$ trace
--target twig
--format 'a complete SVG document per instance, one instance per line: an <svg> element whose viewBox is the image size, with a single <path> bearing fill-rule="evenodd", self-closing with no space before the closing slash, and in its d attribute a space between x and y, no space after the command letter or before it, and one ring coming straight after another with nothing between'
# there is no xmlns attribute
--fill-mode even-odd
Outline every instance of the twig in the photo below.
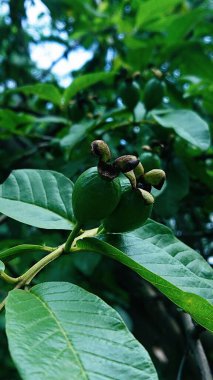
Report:
<svg viewBox="0 0 213 380"><path fill-rule="evenodd" d="M67 240L64 247L64 253L69 253L71 246L73 242L79 233L79 232L81 228L80 224L78 223L76 223Z"/></svg>
<svg viewBox="0 0 213 380"><path fill-rule="evenodd" d="M1 277L6 281L13 284L17 283L17 284L14 289L20 288L26 285L29 285L30 283L37 274L47 265L59 257L64 253L69 253L73 242L77 236L80 230L81 226L77 223L76 223L73 229L68 237L67 241L56 249L44 257L34 265L22 275L20 277L14 278L9 276L5 273L3 272L1 273ZM6 296L4 300L0 303L0 311L4 308L7 296Z"/></svg>
<svg viewBox="0 0 213 380"><path fill-rule="evenodd" d="M195 335L196 328L189 314L183 313L182 316L182 320L188 343L189 351L193 356L194 360L196 366L200 376L200 380L212 380L212 377L210 368L207 360L206 355L201 342L197 335L196 333Z"/></svg>
<svg viewBox="0 0 213 380"><path fill-rule="evenodd" d="M0 218L0 224L4 222L4 220L8 217L5 215L1 215Z"/></svg>
<svg viewBox="0 0 213 380"><path fill-rule="evenodd" d="M185 351L181 360L178 372L177 379L175 380L182 380L184 366L187 358L188 352L188 346Z"/></svg>
<svg viewBox="0 0 213 380"><path fill-rule="evenodd" d="M63 244L43 258L22 275L20 277L16 278L11 278L10 276L6 276L13 280L13 283L18 282L14 289L20 288L24 286L25 284L29 285L29 284L36 275L47 265L54 260L60 256L61 256L64 251L64 244ZM4 308L7 297L7 295L4 300L1 302L0 307L0 311Z"/></svg>

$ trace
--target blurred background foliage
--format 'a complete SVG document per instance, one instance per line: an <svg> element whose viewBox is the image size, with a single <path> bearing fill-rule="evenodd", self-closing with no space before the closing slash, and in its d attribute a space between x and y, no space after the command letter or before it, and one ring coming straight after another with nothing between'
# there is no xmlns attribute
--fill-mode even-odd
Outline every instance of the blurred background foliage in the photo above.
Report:
<svg viewBox="0 0 213 380"><path fill-rule="evenodd" d="M169 226L180 239L198 251L212 266L213 186L213 149L211 145L212 130L213 70L212 64L213 50L213 4L211 0L122 0L60 0L0 0L0 66L0 181L4 181L12 170L19 168L35 168L55 170L64 174L73 180L85 169L95 164L95 160L90 153L90 142L95 139L104 139L111 147L114 157L124 154L135 154L141 158L146 170L159 167L167 172L167 183L157 195L152 218ZM176 380L181 359L185 351L186 340L180 311L147 283L126 268L106 258L88 254L83 257L62 258L42 272L34 282L57 280L73 282L99 295L119 312L136 337L148 350L162 380ZM66 232L51 232L20 224L2 215L0 219L0 249L26 242L56 246L65 240ZM20 379L9 356L4 330L4 315L0 316L0 338L1 380ZM17 258L7 265L8 273L16 275L21 273L38 259L39 254L33 254L21 259ZM182 379L198 379L193 361L189 355ZM202 338L209 360L213 359L212 336L204 331ZM5 296L10 287L0 283L0 299ZM138 93L136 105L131 106L134 93L132 87L136 86Z"/></svg>

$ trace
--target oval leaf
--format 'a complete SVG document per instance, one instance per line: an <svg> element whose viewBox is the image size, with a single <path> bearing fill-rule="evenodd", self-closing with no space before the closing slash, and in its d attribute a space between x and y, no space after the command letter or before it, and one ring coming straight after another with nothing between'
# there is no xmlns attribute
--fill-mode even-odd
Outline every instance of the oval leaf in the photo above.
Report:
<svg viewBox="0 0 213 380"><path fill-rule="evenodd" d="M0 212L14 219L32 226L48 229L63 229L68 230L72 229L73 213L72 214L71 198L73 185L71 181L63 175L53 171L29 169L14 170L0 187Z"/></svg>
<svg viewBox="0 0 213 380"><path fill-rule="evenodd" d="M199 254L174 237L170 230L166 227L150 220L145 226L131 233L125 234L109 234L103 235L98 238L87 238L77 241L77 244L80 248L104 254L117 260L133 270L146 280L150 282L177 305L187 312L200 324L211 331L213 331L213 270Z"/></svg>
<svg viewBox="0 0 213 380"><path fill-rule="evenodd" d="M82 76L77 78L72 82L70 86L68 86L63 95L62 100L62 105L67 105L72 97L74 97L78 92L95 84L101 81L102 81L113 78L115 74L114 73L98 72L100 73L95 73L82 75Z"/></svg>
<svg viewBox="0 0 213 380"><path fill-rule="evenodd" d="M160 18L161 17L169 14L179 1L180 0L162 0L159 2L154 1L156 0L150 0L147 2L141 2L137 13L136 22L136 27L144 26L159 17Z"/></svg>
<svg viewBox="0 0 213 380"><path fill-rule="evenodd" d="M22 86L15 89L11 90L11 92L21 92L27 95L29 94L36 95L41 99L52 102L53 104L60 105L61 96L62 96L60 92L57 87L52 84L43 84L38 83L38 84Z"/></svg>
<svg viewBox="0 0 213 380"><path fill-rule="evenodd" d="M157 375L148 353L131 334L118 314L98 297L73 284L53 282L34 286L29 292L21 290L14 290L10 292L6 305L6 328L12 357L23 379L38 379L47 380L70 379L74 380L87 379L93 380L100 379L109 379L124 380L135 379L157 380Z"/></svg>
<svg viewBox="0 0 213 380"><path fill-rule="evenodd" d="M20 112L15 112L8 109L2 109L4 110L0 110L0 120L1 128L11 131L15 131L17 127L25 125L27 125L36 121L36 117L33 116L26 113Z"/></svg>
<svg viewBox="0 0 213 380"><path fill-rule="evenodd" d="M170 111L164 114L157 114L153 112L152 114L155 120L162 126L168 128L173 128L176 133L185 140L203 150L207 150L210 145L210 135L208 125L199 115L194 112L190 110L178 110L174 111Z"/></svg>
<svg viewBox="0 0 213 380"><path fill-rule="evenodd" d="M85 122L81 124L74 124L70 129L69 134L65 135L60 141L60 143L61 147L66 148L70 151L88 134L90 129L94 126L94 122Z"/></svg>

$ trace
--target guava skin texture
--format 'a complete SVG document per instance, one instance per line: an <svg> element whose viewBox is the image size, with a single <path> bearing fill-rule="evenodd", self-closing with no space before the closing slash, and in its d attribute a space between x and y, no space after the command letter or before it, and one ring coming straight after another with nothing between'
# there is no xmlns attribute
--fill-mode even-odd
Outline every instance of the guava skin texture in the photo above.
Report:
<svg viewBox="0 0 213 380"><path fill-rule="evenodd" d="M146 84L144 90L144 104L147 111L149 111L152 109L153 109L161 104L164 94L164 83L158 79L156 78L151 78Z"/></svg>
<svg viewBox="0 0 213 380"><path fill-rule="evenodd" d="M142 226L146 221L150 217L153 205L147 205L144 201L139 190L135 189L134 190L129 186L123 190L122 188L122 193L120 201L114 212L104 219L103 224L104 227L107 232L127 232L133 230Z"/></svg>
<svg viewBox="0 0 213 380"><path fill-rule="evenodd" d="M74 215L77 221L83 229L88 229L98 227L103 219L113 212L119 202L121 194L121 187L119 179L109 180L104 179L100 176L96 167L92 167L81 174L74 185L72 197L72 202Z"/></svg>
<svg viewBox="0 0 213 380"><path fill-rule="evenodd" d="M119 91L119 96L121 97L122 101L127 108L132 111L133 111L140 99L140 88L137 82L133 81L134 82L126 83L125 82L120 86Z"/></svg>

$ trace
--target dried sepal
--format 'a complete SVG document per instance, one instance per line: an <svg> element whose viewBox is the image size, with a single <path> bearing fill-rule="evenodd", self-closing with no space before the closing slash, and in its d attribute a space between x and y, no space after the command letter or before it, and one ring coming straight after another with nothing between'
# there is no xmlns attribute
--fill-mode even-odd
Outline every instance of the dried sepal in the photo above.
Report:
<svg viewBox="0 0 213 380"><path fill-rule="evenodd" d="M160 169L154 169L148 172L144 175L144 180L155 188L159 190L161 189L165 181L166 177L166 175L164 171Z"/></svg>
<svg viewBox="0 0 213 380"><path fill-rule="evenodd" d="M112 164L99 160L99 162L97 166L98 172L99 174L103 179L111 181L112 180L116 178L119 174L119 172Z"/></svg>
<svg viewBox="0 0 213 380"><path fill-rule="evenodd" d="M102 140L94 140L91 144L91 149L93 154L97 156L100 160L104 162L108 162L111 158L111 153L109 148L107 144Z"/></svg>
<svg viewBox="0 0 213 380"><path fill-rule="evenodd" d="M139 162L135 169L134 170L135 175L137 179L142 177L144 174L144 168L141 162L139 160Z"/></svg>
<svg viewBox="0 0 213 380"><path fill-rule="evenodd" d="M135 169L139 163L140 162L138 158L136 156L132 155L125 155L117 158L114 162L114 164L115 168L119 169L122 173L125 173Z"/></svg>
<svg viewBox="0 0 213 380"><path fill-rule="evenodd" d="M141 189L145 190L149 192L151 192L151 190L152 186L148 183L144 181L143 177L138 179L137 180L137 187Z"/></svg>
<svg viewBox="0 0 213 380"><path fill-rule="evenodd" d="M130 171L123 174L128 178L130 182L132 187L135 188L137 187L137 181L133 170Z"/></svg>
<svg viewBox="0 0 213 380"><path fill-rule="evenodd" d="M152 205L154 202L154 198L151 193L143 189L139 188L138 187L138 192L139 190L141 194L144 201L147 205Z"/></svg>

